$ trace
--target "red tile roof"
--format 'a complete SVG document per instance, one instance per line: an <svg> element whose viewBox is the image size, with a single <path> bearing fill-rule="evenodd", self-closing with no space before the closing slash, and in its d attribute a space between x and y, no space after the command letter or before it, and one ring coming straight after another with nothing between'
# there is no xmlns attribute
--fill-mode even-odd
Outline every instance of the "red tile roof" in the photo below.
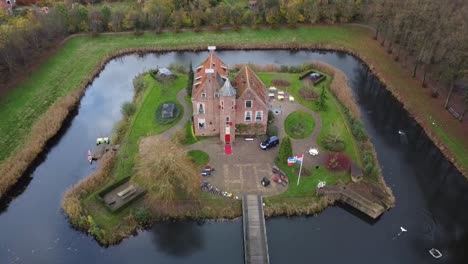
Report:
<svg viewBox="0 0 468 264"><path fill-rule="evenodd" d="M266 92L266 88L262 81L258 77L252 69L246 65L244 65L239 72L235 77L232 83L237 90L237 97L240 97L246 90L250 89L259 96L259 97L266 105L267 101L266 99L267 95Z"/></svg>
<svg viewBox="0 0 468 264"><path fill-rule="evenodd" d="M192 93L192 98L195 98L200 92L203 88L207 79L208 74L204 71L207 69L213 69L214 71L213 75L215 78L218 73L222 77L228 78L229 73L227 67L227 65L222 62L212 51L209 57L203 62L195 69L194 83L194 87ZM195 84L199 84L196 87Z"/></svg>

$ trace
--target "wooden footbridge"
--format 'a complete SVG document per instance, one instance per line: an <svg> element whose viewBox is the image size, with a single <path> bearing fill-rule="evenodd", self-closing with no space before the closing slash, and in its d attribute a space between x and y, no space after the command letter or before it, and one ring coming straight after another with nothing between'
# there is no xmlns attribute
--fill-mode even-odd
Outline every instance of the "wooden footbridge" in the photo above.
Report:
<svg viewBox="0 0 468 264"><path fill-rule="evenodd" d="M263 198L259 195L250 195L244 194L242 199L243 215L244 248L245 258L245 264L268 264L269 262L268 247L263 206Z"/></svg>

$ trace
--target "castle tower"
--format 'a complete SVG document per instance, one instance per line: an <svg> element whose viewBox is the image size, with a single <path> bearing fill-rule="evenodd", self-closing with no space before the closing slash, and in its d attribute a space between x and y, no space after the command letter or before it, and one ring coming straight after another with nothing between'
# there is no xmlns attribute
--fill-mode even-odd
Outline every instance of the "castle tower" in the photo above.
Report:
<svg viewBox="0 0 468 264"><path fill-rule="evenodd" d="M235 135L236 113L237 108L236 103L236 91L227 78L219 92L219 121L220 129L219 127L220 135L220 140L226 144L230 144L235 141Z"/></svg>

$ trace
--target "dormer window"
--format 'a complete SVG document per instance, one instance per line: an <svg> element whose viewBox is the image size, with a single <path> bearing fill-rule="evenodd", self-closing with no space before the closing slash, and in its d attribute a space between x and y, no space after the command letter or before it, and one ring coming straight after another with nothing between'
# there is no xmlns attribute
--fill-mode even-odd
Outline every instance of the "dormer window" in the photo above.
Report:
<svg viewBox="0 0 468 264"><path fill-rule="evenodd" d="M215 98L219 98L219 93L216 93L214 94Z"/></svg>
<svg viewBox="0 0 468 264"><path fill-rule="evenodd" d="M246 100L245 103L245 108L252 108L252 104L253 104L252 100Z"/></svg>
<svg viewBox="0 0 468 264"><path fill-rule="evenodd" d="M215 67L217 65L214 63L212 63L212 67Z"/></svg>

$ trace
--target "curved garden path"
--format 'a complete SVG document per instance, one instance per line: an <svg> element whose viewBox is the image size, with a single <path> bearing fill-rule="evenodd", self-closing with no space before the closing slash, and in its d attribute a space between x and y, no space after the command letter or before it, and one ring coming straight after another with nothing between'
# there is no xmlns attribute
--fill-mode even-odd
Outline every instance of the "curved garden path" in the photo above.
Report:
<svg viewBox="0 0 468 264"><path fill-rule="evenodd" d="M186 97L187 93L186 89L182 89L177 95L176 97L178 102L183 106L183 115L177 124L176 124L161 134L168 137L169 137L179 130L181 130L186 122L191 118L192 114L192 110L191 106L185 99L185 95Z"/></svg>

